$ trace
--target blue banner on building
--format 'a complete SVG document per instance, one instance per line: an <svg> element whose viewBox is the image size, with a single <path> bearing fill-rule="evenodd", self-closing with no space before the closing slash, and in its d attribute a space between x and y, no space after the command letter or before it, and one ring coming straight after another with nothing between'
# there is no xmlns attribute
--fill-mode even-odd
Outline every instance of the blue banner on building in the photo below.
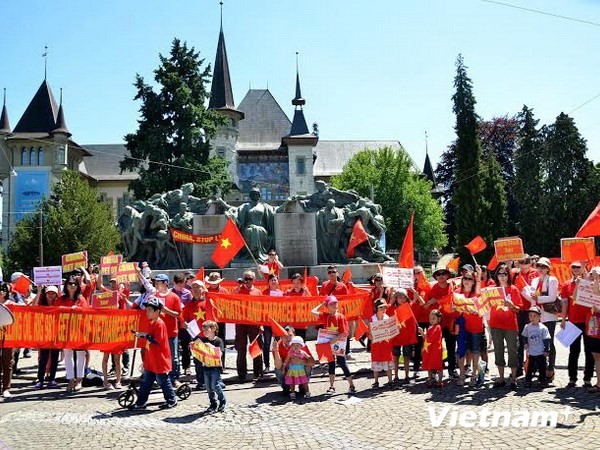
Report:
<svg viewBox="0 0 600 450"><path fill-rule="evenodd" d="M14 177L13 181L15 185L14 206L15 219L20 220L29 212L35 211L40 201L49 194L49 181L50 173L46 171L18 170L18 176Z"/></svg>

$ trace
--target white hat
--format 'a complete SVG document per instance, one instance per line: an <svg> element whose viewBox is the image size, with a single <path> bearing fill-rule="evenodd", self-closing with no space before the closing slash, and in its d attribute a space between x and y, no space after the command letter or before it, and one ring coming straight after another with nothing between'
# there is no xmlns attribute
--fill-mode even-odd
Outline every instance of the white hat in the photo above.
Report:
<svg viewBox="0 0 600 450"><path fill-rule="evenodd" d="M291 339L290 344L290 345L297 344L304 346L305 344L303 338L299 336L295 336Z"/></svg>
<svg viewBox="0 0 600 450"><path fill-rule="evenodd" d="M46 286L46 293L53 292L57 294L58 294L58 288L55 286L50 285L52 286Z"/></svg>

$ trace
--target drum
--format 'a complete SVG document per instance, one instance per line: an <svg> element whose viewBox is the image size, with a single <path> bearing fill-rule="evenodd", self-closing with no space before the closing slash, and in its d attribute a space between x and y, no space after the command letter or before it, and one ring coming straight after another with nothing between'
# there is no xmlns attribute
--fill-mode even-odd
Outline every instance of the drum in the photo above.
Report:
<svg viewBox="0 0 600 450"><path fill-rule="evenodd" d="M10 310L5 306L2 304L0 304L0 327L13 324L14 322L14 317Z"/></svg>

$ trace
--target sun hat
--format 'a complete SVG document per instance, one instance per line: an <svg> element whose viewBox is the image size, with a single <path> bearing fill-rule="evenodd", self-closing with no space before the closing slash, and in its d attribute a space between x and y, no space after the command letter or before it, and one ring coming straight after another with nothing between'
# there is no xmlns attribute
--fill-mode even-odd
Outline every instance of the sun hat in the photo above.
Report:
<svg viewBox="0 0 600 450"><path fill-rule="evenodd" d="M290 343L291 345L296 344L300 344L298 345L305 346L303 338L299 336L295 336L291 339Z"/></svg>
<svg viewBox="0 0 600 450"><path fill-rule="evenodd" d="M46 286L46 293L53 292L57 294L58 294L58 288L55 286L50 285L52 286Z"/></svg>
<svg viewBox="0 0 600 450"><path fill-rule="evenodd" d="M223 281L223 280L218 272L211 272L205 279L204 281L208 284L214 285L219 284Z"/></svg>
<svg viewBox="0 0 600 450"><path fill-rule="evenodd" d="M545 257L540 257L536 264L539 265L544 266L550 269L551 267L551 263L549 259Z"/></svg>

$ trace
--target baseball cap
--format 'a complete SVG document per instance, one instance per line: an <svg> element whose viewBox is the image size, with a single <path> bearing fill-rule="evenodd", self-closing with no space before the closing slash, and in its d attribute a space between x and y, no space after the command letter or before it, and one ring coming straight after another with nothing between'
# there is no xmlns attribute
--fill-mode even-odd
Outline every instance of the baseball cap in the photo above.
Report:
<svg viewBox="0 0 600 450"><path fill-rule="evenodd" d="M536 306L533 306L528 309L528 312L533 312L539 314L537 315L541 315L541 310L540 308Z"/></svg>
<svg viewBox="0 0 600 450"><path fill-rule="evenodd" d="M58 288L55 286L47 286L46 289L46 293L53 292L57 294L58 294Z"/></svg>
<svg viewBox="0 0 600 450"><path fill-rule="evenodd" d="M165 282L169 282L169 279L167 275L163 273L158 273L153 279L157 281Z"/></svg>
<svg viewBox="0 0 600 450"><path fill-rule="evenodd" d="M338 303L338 299L334 296L331 295L331 296L326 297L325 301L326 305L329 305L334 303Z"/></svg>
<svg viewBox="0 0 600 450"><path fill-rule="evenodd" d="M304 341L302 337L298 336L295 336L291 339L290 343L291 345L296 344L300 344L298 345L304 346Z"/></svg>
<svg viewBox="0 0 600 450"><path fill-rule="evenodd" d="M469 272L474 272L474 267L470 264L466 264L461 267L461 270L465 270Z"/></svg>

